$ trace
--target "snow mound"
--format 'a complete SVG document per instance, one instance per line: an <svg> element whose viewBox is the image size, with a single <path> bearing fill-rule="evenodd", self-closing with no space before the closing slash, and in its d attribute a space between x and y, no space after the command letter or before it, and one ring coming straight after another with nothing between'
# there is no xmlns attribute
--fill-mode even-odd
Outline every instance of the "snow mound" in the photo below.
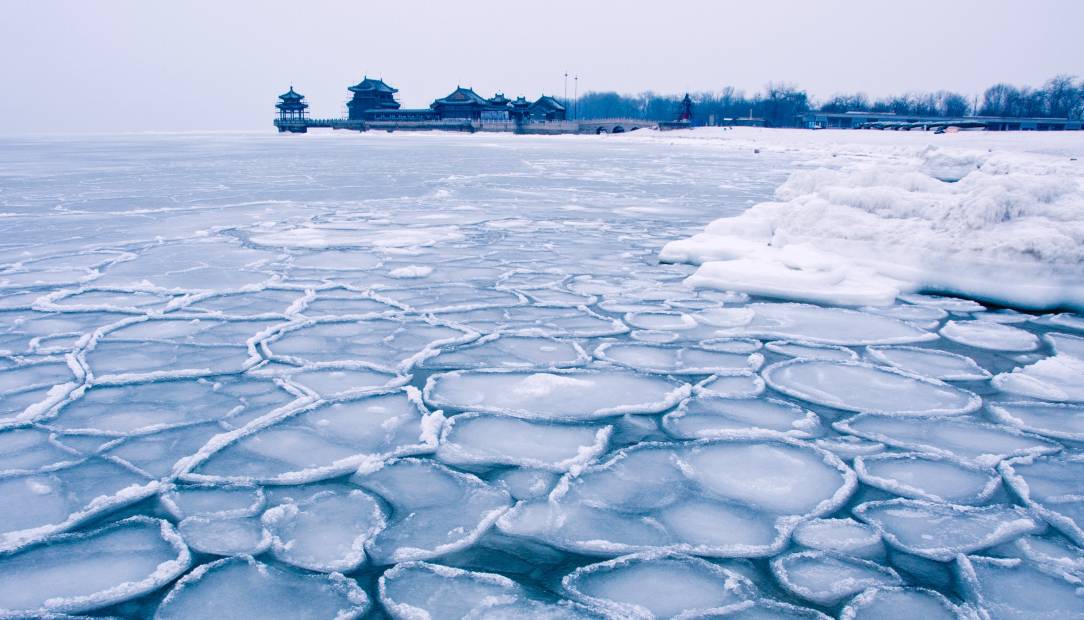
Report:
<svg viewBox="0 0 1084 620"><path fill-rule="evenodd" d="M758 295L840 305L890 305L900 293L933 290L1024 308L1084 307L1084 182L1080 167L1037 155L999 152L978 154L930 147L907 156L851 158L839 166L796 171L776 192L776 201L760 203L737 216L714 220L701 234L667 244L660 253L661 260L701 265L687 281L692 286L745 292Z"/></svg>

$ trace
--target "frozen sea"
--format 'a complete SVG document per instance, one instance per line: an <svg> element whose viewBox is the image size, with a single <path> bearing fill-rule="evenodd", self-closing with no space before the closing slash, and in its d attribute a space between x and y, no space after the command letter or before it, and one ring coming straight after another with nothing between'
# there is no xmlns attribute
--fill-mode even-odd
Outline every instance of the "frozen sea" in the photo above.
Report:
<svg viewBox="0 0 1084 620"><path fill-rule="evenodd" d="M0 145L0 617L321 618L1084 618L1084 316L1075 312L1080 227L1079 138L1060 136L1034 143L1011 137L873 135L840 147L829 132L708 132L668 136L537 137L436 134L232 134L6 138ZM942 279L869 250L906 220L912 255L1006 234L1028 243L967 247L977 262L1032 260L1028 296L953 262ZM929 151L930 139L957 140L962 151ZM832 229L858 232L834 243Z"/></svg>

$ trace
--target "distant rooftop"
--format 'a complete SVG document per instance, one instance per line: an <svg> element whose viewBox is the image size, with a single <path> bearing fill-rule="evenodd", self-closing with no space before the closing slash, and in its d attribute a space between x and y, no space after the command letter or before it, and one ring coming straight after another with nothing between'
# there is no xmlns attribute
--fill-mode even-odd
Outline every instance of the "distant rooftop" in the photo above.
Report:
<svg viewBox="0 0 1084 620"><path fill-rule="evenodd" d="M348 90L354 92L367 92L371 91L387 93L395 93L399 90L388 85L381 79L373 79L365 76L362 81L355 85L348 87Z"/></svg>

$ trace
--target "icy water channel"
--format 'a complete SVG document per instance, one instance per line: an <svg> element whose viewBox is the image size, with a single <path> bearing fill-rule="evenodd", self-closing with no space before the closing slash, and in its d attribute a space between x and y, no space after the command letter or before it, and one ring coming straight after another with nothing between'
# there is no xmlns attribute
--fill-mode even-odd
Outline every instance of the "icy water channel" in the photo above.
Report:
<svg viewBox="0 0 1084 620"><path fill-rule="evenodd" d="M693 266L658 264L660 247L769 197L795 164L791 156L608 138L316 134L307 136L227 135L5 140L0 153L0 616L75 614L132 617L665 618L926 618L1083 617L1084 415L1084 386L1072 360L1084 359L1084 318L1070 314L1024 315L957 299L911 296L891 307L856 310L794 304L682 287Z"/></svg>

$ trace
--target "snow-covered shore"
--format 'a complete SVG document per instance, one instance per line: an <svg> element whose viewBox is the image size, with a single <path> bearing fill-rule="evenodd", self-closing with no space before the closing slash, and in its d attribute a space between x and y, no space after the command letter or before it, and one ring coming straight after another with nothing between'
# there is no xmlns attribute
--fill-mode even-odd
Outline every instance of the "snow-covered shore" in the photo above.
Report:
<svg viewBox="0 0 1084 620"><path fill-rule="evenodd" d="M687 132L648 134L636 139L670 140L721 148L779 150L797 154L803 166L776 190L776 200L757 204L738 216L714 220L701 234L666 244L660 255L661 260L701 265L688 284L791 299L846 305L887 305L900 293L923 290L949 293L1020 308L1040 309L1064 306L1084 309L1084 163L1076 153L1084 151L1084 133L1004 133L969 132L943 135L904 132L699 129Z"/></svg>

